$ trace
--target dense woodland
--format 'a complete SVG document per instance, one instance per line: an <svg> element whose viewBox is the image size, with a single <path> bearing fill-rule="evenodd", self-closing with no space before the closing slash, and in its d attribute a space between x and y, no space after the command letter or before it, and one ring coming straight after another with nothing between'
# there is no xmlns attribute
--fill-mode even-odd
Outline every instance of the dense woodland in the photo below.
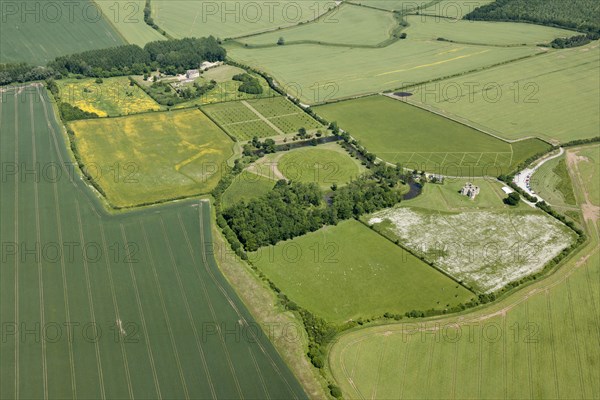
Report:
<svg viewBox="0 0 600 400"><path fill-rule="evenodd" d="M72 73L95 77L104 77L128 75L138 75L159 69L163 72L169 74L183 73L188 69L196 69L204 61L224 61L226 57L226 50L219 45L213 36L205 38L187 38L175 40L148 42L143 49L136 45L127 45L106 49L89 51L77 54L60 57L49 63L49 67L63 74Z"/></svg>
<svg viewBox="0 0 600 400"><path fill-rule="evenodd" d="M471 20L528 22L543 25L553 26L577 30L589 33L600 33L600 19L598 15L598 0L496 0L495 2L478 7L463 18Z"/></svg>
<svg viewBox="0 0 600 400"><path fill-rule="evenodd" d="M203 61L224 61L226 57L226 50L220 46L215 38L211 36L206 38L186 38L182 39L151 42L147 44L142 48L136 45L126 45L104 49L87 51L81 53L58 57L46 66L31 66L25 63L11 64L0 64L0 86L15 82L23 82L53 78L59 79L64 76L71 74L105 78L114 76L141 75L156 70L160 70L167 74L183 73L188 69L197 69Z"/></svg>
<svg viewBox="0 0 600 400"><path fill-rule="evenodd" d="M383 179L375 173L358 179L341 188L335 188L327 205L323 200L323 194L317 185L313 183L307 184L282 180L277 183L272 191L263 197L246 202L241 202L223 211L221 216L247 251L254 251L263 246L270 245L315 231L326 225L335 225L339 221L353 218L385 208L390 207L400 202L402 195L397 188L398 180Z"/></svg>

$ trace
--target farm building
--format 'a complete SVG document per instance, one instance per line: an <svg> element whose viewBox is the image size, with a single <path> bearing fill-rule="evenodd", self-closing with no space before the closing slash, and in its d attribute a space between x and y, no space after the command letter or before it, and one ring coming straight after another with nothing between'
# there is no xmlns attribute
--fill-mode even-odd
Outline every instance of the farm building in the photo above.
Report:
<svg viewBox="0 0 600 400"><path fill-rule="evenodd" d="M200 75L199 71L195 69L191 69L193 70L187 70L185 75L187 79L194 79L199 77Z"/></svg>
<svg viewBox="0 0 600 400"><path fill-rule="evenodd" d="M220 61L214 62L204 61L200 66L200 70L205 71L212 68L219 66L223 64L224 63Z"/></svg>
<svg viewBox="0 0 600 400"><path fill-rule="evenodd" d="M479 193L480 192L480 188L478 186L474 186L471 182L467 182L465 186L461 189L461 194L464 195L468 197L472 200L474 200Z"/></svg>

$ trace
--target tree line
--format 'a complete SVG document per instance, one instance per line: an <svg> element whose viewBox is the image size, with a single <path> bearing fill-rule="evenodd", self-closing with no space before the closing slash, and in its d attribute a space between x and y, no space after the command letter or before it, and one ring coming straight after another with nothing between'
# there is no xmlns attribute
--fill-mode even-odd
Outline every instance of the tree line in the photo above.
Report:
<svg viewBox="0 0 600 400"><path fill-rule="evenodd" d="M188 69L197 69L203 61L224 61L226 57L226 51L213 36L199 38L188 38L173 40L157 41L148 43L142 48L137 45L126 45L103 49L86 51L81 53L57 57L46 66L31 66L25 63L0 64L0 86L16 82L23 82L53 78L58 79L69 74L75 74L84 76L105 78L117 76L140 75L157 70L170 74L184 73Z"/></svg>
<svg viewBox="0 0 600 400"><path fill-rule="evenodd" d="M600 33L600 22L595 11L597 7L597 0L497 0L489 4L484 5L475 9L463 18L470 20L501 21L514 22L525 22L549 26L571 29L589 33Z"/></svg>

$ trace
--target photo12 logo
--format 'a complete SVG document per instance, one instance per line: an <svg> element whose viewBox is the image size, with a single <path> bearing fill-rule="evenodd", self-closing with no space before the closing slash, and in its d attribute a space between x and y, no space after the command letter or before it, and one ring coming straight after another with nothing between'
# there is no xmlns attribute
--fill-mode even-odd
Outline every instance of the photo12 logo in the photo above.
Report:
<svg viewBox="0 0 600 400"><path fill-rule="evenodd" d="M334 16L337 5L334 1L329 2L311 1L202 1L200 4L196 3L199 8L199 21L205 24L217 21L223 23L229 23L264 24L267 28L269 24L297 24L304 21L314 20L331 10L332 11L320 22L327 23L337 23L338 21Z"/></svg>

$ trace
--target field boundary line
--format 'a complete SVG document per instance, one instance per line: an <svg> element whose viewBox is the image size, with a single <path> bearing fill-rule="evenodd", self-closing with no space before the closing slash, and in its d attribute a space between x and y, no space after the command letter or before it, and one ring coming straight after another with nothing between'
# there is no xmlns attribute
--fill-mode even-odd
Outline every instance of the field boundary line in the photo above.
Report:
<svg viewBox="0 0 600 400"><path fill-rule="evenodd" d="M222 348L223 348L230 371L234 380L239 397L242 399L244 398L242 389L240 384L228 349L225 341L222 335L221 328L218 324L217 326L217 330ZM200 275L198 269L194 268L197 277L201 284L203 294L214 322L218 321L218 319L213 306L212 301L209 295L204 281ZM181 218L179 211L177 214L180 227L184 236L188 250L192 259L194 266L198 265L196 259L193 253L193 249L186 230ZM204 246L203 242L200 246Z"/></svg>
<svg viewBox="0 0 600 400"><path fill-rule="evenodd" d="M383 360L385 355L389 340L386 336L385 338L384 336L383 343L379 357L377 368L377 374L374 380L374 384L371 395L371 399L373 400L377 399L377 391L379 383L381 372Z"/></svg>
<svg viewBox="0 0 600 400"><path fill-rule="evenodd" d="M69 329L67 334L71 379L71 387L73 399L77 399L76 377L73 351L71 330ZM70 307L68 297L68 286L66 278L66 266L64 258L61 256L61 271L64 301L65 311L65 316L67 321L71 321L70 314ZM62 231L62 223L58 193L57 183L56 182L52 184L53 188L55 205L55 214L57 222L57 234L59 243L64 243ZM51 143L50 136L48 136L50 147Z"/></svg>
<svg viewBox="0 0 600 400"><path fill-rule="evenodd" d="M136 279L134 271L131 262L129 262L129 269L138 308L138 311L140 315L142 324L142 328L144 329L146 340L145 339L146 348L149 358L150 364L158 399L162 399L162 396L156 370L150 339L149 331L148 331L142 306ZM122 223L119 223L122 237L126 246L128 242L124 227Z"/></svg>
<svg viewBox="0 0 600 400"><path fill-rule="evenodd" d="M270 396L268 392L264 378L260 369L258 365L255 357L250 347L248 347L249 352L254 366L258 373L261 384L262 389L265 394L265 398L268 400L270 399Z"/></svg>
<svg viewBox="0 0 600 400"><path fill-rule="evenodd" d="M285 135L285 133L264 116L257 110L245 100L242 100L241 103L257 115L264 122L271 127L274 131L280 135Z"/></svg>
<svg viewBox="0 0 600 400"><path fill-rule="evenodd" d="M107 274L109 279L111 295L113 304L113 309L115 313L116 318L120 320L120 314L118 306L118 302L116 297L115 288L112 272L108 258L105 257L105 265L107 270ZM130 398L134 399L133 387L132 386L129 368L126 352L124 347L123 340L119 340L121 354L123 358L123 362L125 371L125 376L129 394ZM109 249L107 245L104 228L104 226L101 222L100 226L100 230L102 243L104 253L109 254ZM120 330L118 334L121 334Z"/></svg>
<svg viewBox="0 0 600 400"><path fill-rule="evenodd" d="M15 200L14 211L15 209L14 229L15 243L19 243L19 176L15 174ZM17 327L20 325L19 314L19 262L17 256L14 263L15 273L15 303L14 307L15 315L15 323ZM14 114L15 120L15 164L19 166L19 130L18 107L18 92L15 91L14 97L15 103L15 110ZM20 341L18 335L15 335L15 399L19 400L19 388L20 384L19 379L19 372L20 368L19 363L19 345Z"/></svg>
<svg viewBox="0 0 600 400"><path fill-rule="evenodd" d="M201 246L201 252L203 259L207 261L204 266L207 272L217 287L228 301L233 309L239 317L243 324L248 325L247 321L229 295L221 283L219 282L209 266L206 254L206 246L204 229L204 220L202 212L204 203L210 207L210 203L206 200L199 202L199 213L198 211ZM275 371L285 384L292 395L294 399L298 399L290 384L266 349L252 329L249 329L250 333L255 342L268 360ZM220 275L221 273L216 262L213 257L214 267L215 269Z"/></svg>
<svg viewBox="0 0 600 400"><path fill-rule="evenodd" d="M87 259L84 255L83 260L84 268L89 305L89 310L92 321L96 322L90 278L89 277L89 268ZM102 399L106 399L102 366L98 341L95 341L94 345L96 356L96 360L100 390L100 396ZM75 201L75 205L79 234L81 243L86 243L84 237L80 209L79 200Z"/></svg>
<svg viewBox="0 0 600 400"><path fill-rule="evenodd" d="M555 392L555 398L560 398L560 394L557 366L556 359L555 336L553 320L551 303L548 290L545 290L545 296L548 322L550 327L550 338L552 358L553 369Z"/></svg>
<svg viewBox="0 0 600 400"><path fill-rule="evenodd" d="M583 369L581 363L580 353L579 348L579 342L574 316L574 312L570 284L570 280L568 277L565 281L567 291L569 308L570 320L572 329L572 333L574 337L575 341L575 354L577 361L577 366L579 374L580 388L582 392L582 397L586 398L585 384L583 380Z"/></svg>
<svg viewBox="0 0 600 400"><path fill-rule="evenodd" d="M195 338L196 344L207 378L213 399L218 399L216 393L205 356L198 334L195 321L191 312L187 295L184 290L179 271L177 266L172 248L166 231L162 217L159 217L163 238L168 250L171 262L171 265L175 274L182 297L188 318Z"/></svg>
<svg viewBox="0 0 600 400"><path fill-rule="evenodd" d="M175 358L183 388L186 399L190 398L185 378L180 361L179 355L171 325L170 318L167 311L162 288L157 274L155 261L151 251L144 223L140 219L140 225L144 239L144 242L152 270L155 283L157 286L159 298L167 327L171 344L171 347Z"/></svg>
<svg viewBox="0 0 600 400"><path fill-rule="evenodd" d="M44 293L43 272L41 258L37 257L38 281L39 302L40 312L40 323L42 327L45 327ZM36 174L36 178L34 181L34 198L36 239L38 243L42 244L40 226L39 197L39 178ZM32 156L33 164L37 166L37 155L35 121L33 111L33 97L30 97L29 103L31 127L32 151ZM45 340L41 340L42 364L43 377L42 375L43 385L44 399L48 399L48 382L47 365L46 342ZM37 86L35 91L39 93Z"/></svg>

